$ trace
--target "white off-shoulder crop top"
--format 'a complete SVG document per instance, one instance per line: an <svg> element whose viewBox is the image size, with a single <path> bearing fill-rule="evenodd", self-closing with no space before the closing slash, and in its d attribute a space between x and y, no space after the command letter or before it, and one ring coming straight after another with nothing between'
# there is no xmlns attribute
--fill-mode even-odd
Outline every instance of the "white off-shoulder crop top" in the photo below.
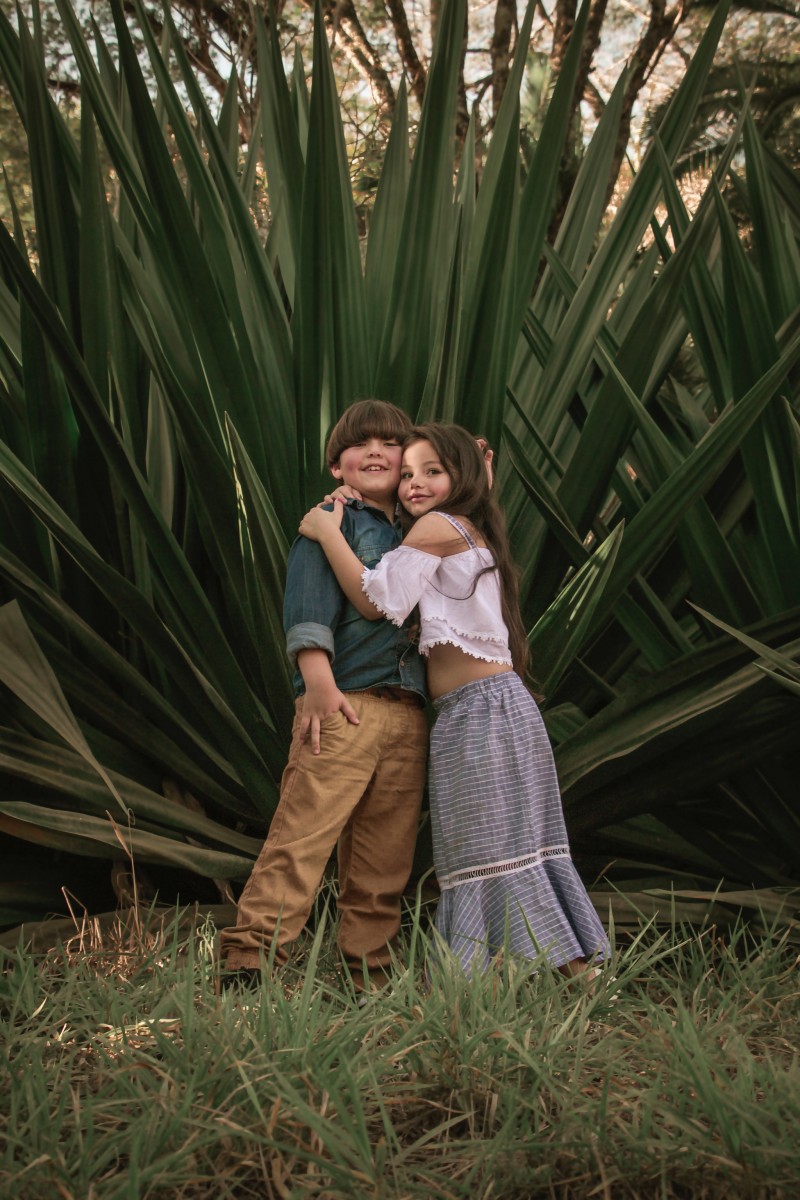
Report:
<svg viewBox="0 0 800 1200"><path fill-rule="evenodd" d="M485 571L486 567L494 568L494 557L488 548L478 546L464 526L449 514L436 511L458 530L467 542L469 548L454 555L439 557L413 547L403 545L385 554L376 567L362 571L362 588L372 603L394 624L401 626L415 606L420 605L420 653L427 655L433 645L452 644L473 658L511 665L508 630L502 616L500 581L496 570Z"/></svg>

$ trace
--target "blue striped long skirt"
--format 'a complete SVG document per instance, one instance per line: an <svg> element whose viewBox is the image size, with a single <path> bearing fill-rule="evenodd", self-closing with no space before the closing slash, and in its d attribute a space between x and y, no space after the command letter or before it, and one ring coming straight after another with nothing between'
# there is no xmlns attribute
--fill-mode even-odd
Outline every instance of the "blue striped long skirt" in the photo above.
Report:
<svg viewBox="0 0 800 1200"><path fill-rule="evenodd" d="M435 928L460 960L466 973L485 968L497 952L506 947L511 953L533 959L544 953L553 967L581 957L598 961L609 952L605 932L571 859L551 746L537 704L516 673L511 671L457 688L434 701L438 713L430 745L430 796L434 862L441 893Z"/></svg>

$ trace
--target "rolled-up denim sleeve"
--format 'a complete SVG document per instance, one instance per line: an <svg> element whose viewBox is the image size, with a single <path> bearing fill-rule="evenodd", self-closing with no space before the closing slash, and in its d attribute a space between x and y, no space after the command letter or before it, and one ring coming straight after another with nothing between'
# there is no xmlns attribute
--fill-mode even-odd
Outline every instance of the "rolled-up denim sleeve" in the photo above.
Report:
<svg viewBox="0 0 800 1200"><path fill-rule="evenodd" d="M298 651L305 649L324 649L334 661L334 632L340 620L345 600L344 596L319 544L303 537L298 537L291 548L288 562L286 588L284 598L284 628L286 635L286 649L291 662L295 665Z"/></svg>

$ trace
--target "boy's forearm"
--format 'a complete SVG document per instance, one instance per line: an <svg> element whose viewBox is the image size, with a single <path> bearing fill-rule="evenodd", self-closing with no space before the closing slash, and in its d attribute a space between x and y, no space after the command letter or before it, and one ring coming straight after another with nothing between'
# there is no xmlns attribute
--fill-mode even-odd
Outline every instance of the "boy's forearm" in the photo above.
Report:
<svg viewBox="0 0 800 1200"><path fill-rule="evenodd" d="M307 692L330 686L336 686L329 655L326 650L307 648L297 651L297 665L302 677Z"/></svg>
<svg viewBox="0 0 800 1200"><path fill-rule="evenodd" d="M341 531L337 530L326 533L320 542L328 561L344 594L361 615L368 619L379 619L383 614L368 598L363 591L362 582L363 565L348 543Z"/></svg>
<svg viewBox="0 0 800 1200"><path fill-rule="evenodd" d="M345 598L321 546L300 536L293 544L289 556L283 611L284 630L287 636L287 652L294 666L299 650L306 648L328 651L332 662L335 656L334 638L345 604Z"/></svg>

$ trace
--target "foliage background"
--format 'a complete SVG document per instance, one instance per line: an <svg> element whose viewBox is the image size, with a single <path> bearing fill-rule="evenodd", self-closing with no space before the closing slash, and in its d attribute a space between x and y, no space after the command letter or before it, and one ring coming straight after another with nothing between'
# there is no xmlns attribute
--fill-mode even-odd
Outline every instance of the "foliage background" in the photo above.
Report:
<svg viewBox="0 0 800 1200"><path fill-rule="evenodd" d="M80 74L80 114L66 118L50 94L42 26L0 22L0 70L27 135L35 235L25 228L10 188L9 219L0 232L0 710L1 830L14 850L2 887L0 916L7 925L56 906L64 884L89 903L132 857L164 892L207 896L246 876L275 803L292 711L280 616L285 555L299 516L322 493L324 437L333 419L358 395L383 394L419 417L455 418L500 446L499 486L523 574L523 601L575 851L585 874L631 888L795 885L800 858L795 784L800 585L797 404L799 195L789 160L763 140L743 80L733 132L691 213L675 183L714 62L728 7L719 5L624 199L606 214L628 77L621 75L582 158L566 203L561 188L589 6L583 7L533 142L521 144L519 97L528 60L515 56L485 156L477 152L478 116L456 141L464 0L445 4L412 149L405 87L399 87L367 238L361 236L322 11L316 12L311 85L299 57L287 78L279 46L262 21L256 31L259 105L245 150L240 143L239 76L231 75L219 112L212 112L167 10L159 40L138 3L132 38L122 5L113 3L113 43L96 27L89 42L67 0L57 7ZM261 185L267 187L266 241L251 213ZM528 45L532 8L518 38Z"/></svg>

